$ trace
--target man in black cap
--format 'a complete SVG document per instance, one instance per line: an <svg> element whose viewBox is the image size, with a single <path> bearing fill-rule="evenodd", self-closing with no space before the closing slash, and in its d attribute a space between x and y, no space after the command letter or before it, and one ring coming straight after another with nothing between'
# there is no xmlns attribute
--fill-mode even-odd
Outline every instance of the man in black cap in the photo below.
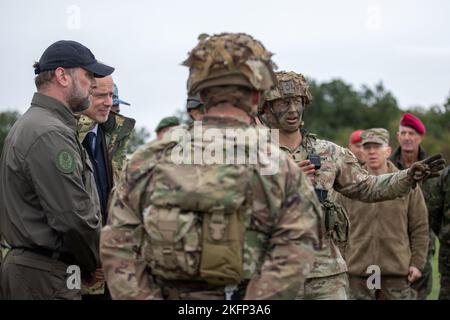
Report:
<svg viewBox="0 0 450 320"><path fill-rule="evenodd" d="M5 258L1 272L1 299L80 299L80 275L89 279L100 264L98 249L100 226L100 206L91 163L77 136L77 121L74 113L83 111L90 106L90 90L96 79L110 75L115 69L97 61L89 49L76 41L58 41L46 49L38 62L34 64L36 90L29 109L14 125L6 138L0 164L0 230L11 249Z"/></svg>

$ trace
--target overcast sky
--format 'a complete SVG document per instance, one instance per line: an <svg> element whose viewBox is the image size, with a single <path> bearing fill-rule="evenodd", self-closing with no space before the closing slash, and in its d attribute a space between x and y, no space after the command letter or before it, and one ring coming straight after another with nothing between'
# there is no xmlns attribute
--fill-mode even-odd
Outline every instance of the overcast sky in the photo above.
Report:
<svg viewBox="0 0 450 320"><path fill-rule="evenodd" d="M76 40L89 47L98 59L117 68L112 77L119 86L121 98L131 103L131 107L121 106L122 113L137 118L137 126L144 126L153 131L161 117L172 115L176 109L185 108L187 68L180 65L197 42L197 36L202 33L245 32L262 41L266 48L275 54L273 58L281 70L293 70L320 81L341 78L359 88L362 84L373 85L381 80L387 89L391 90L403 108L420 105L426 107L444 102L450 91L450 0L413 1L363 0L315 1L291 0L254 1L234 0L216 1L210 0L158 1L116 0L86 1L82 0L62 1L0 0L0 36L1 42L0 59L2 67L0 78L0 111L15 109L23 112L28 108L35 88L32 64L52 42L63 39Z"/></svg>

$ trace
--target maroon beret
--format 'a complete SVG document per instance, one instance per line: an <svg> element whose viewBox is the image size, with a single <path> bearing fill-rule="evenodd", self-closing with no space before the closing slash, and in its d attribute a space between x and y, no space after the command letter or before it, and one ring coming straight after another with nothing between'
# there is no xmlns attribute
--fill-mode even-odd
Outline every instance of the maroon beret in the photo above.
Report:
<svg viewBox="0 0 450 320"><path fill-rule="evenodd" d="M349 141L350 144L354 144L358 143L362 141L361 136L363 130L357 130L351 133Z"/></svg>
<svg viewBox="0 0 450 320"><path fill-rule="evenodd" d="M422 121L418 118L408 113L404 113L400 121L400 125L413 128L418 134L423 135L426 133L426 128Z"/></svg>

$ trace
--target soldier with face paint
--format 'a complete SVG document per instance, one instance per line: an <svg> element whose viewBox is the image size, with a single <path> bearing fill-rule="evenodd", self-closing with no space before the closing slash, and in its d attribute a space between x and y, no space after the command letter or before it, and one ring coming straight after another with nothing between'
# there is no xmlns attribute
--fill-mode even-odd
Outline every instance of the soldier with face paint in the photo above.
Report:
<svg viewBox="0 0 450 320"><path fill-rule="evenodd" d="M414 163L410 169L391 174L379 176L372 176L358 164L358 161L350 151L331 142L318 139L313 135L308 133L303 128L303 114L305 109L310 103L312 98L309 92L306 80L303 75L292 72L277 72L278 85L273 89L265 92L264 100L259 109L259 118L267 125L273 129L279 129L279 138L280 148L290 155L303 171L308 175L312 182L317 196L321 202L325 217L325 233L324 246L317 254L313 270L307 277L305 284L300 290L297 299L347 299L346 289L348 285L346 264L341 254L347 240L349 228L347 215L344 209L335 203L335 190L352 199L356 199L366 202L375 202L392 199L408 194L417 183L425 179L436 175L438 171L442 170L445 162L440 155L433 156L422 161Z"/></svg>

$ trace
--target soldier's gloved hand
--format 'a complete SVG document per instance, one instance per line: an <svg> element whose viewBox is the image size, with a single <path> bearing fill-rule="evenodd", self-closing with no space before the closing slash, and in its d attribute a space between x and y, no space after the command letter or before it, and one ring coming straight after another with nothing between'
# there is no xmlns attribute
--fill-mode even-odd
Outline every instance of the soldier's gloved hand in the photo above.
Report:
<svg viewBox="0 0 450 320"><path fill-rule="evenodd" d="M430 178L439 176L439 172L445 168L445 160L441 154L437 154L429 157L421 161L413 163L408 172L409 177L415 182L420 182Z"/></svg>

